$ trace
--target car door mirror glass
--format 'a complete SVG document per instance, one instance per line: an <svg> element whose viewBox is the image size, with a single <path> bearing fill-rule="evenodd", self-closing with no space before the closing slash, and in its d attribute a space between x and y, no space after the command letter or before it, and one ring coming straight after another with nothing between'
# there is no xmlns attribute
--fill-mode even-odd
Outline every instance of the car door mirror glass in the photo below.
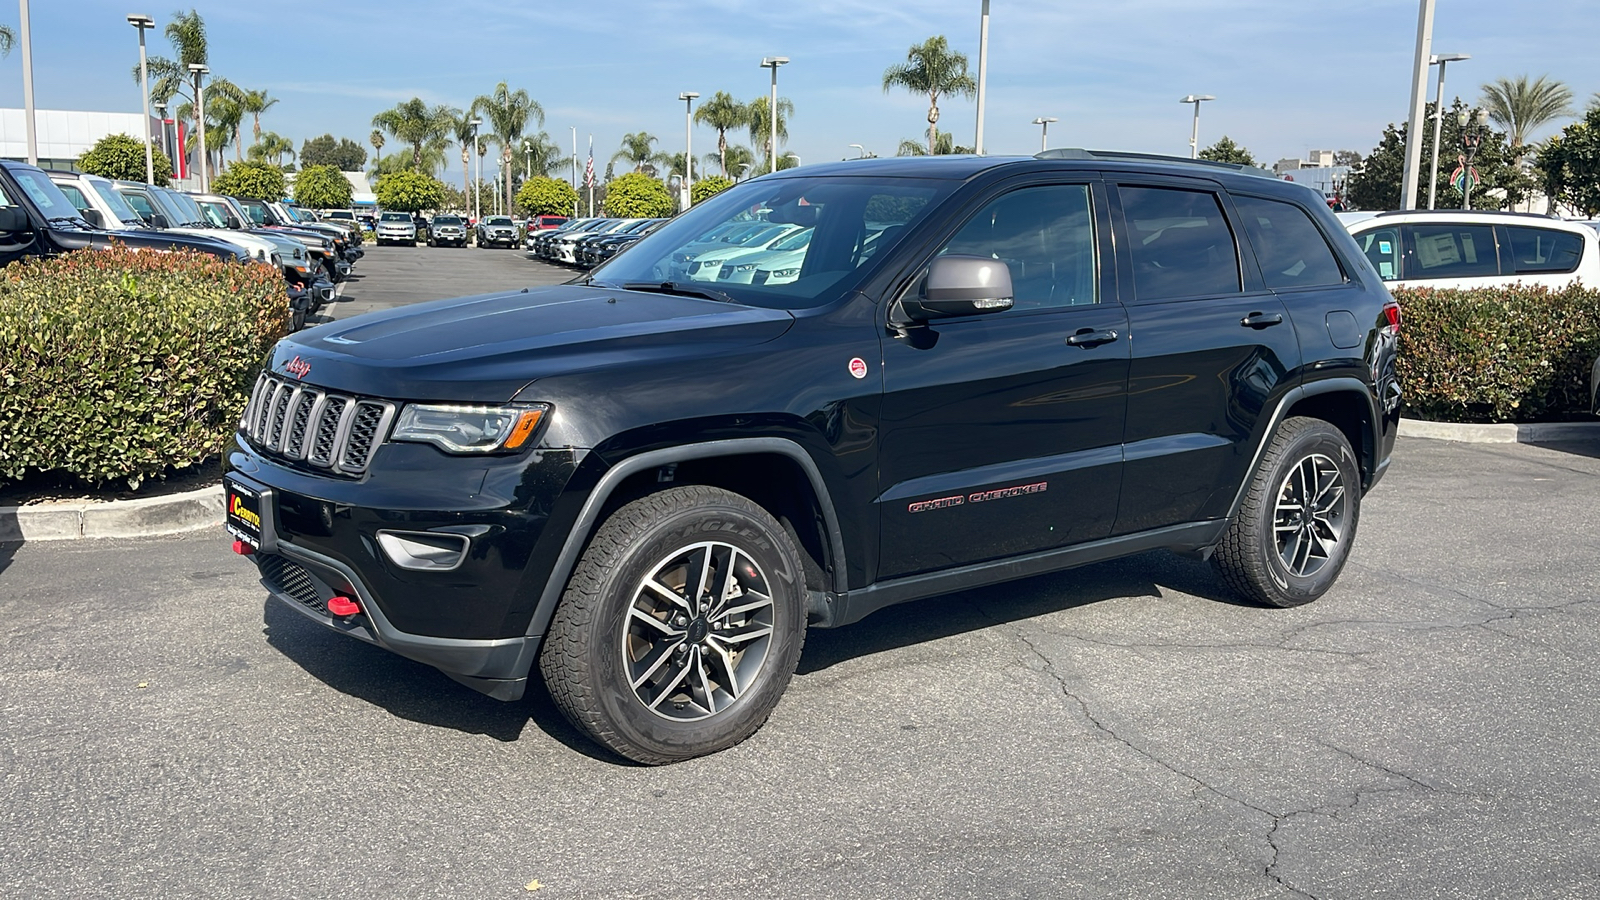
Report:
<svg viewBox="0 0 1600 900"><path fill-rule="evenodd" d="M82 209L80 213L84 219L96 228L102 228L104 224L103 218L101 214L98 210L91 208Z"/></svg>

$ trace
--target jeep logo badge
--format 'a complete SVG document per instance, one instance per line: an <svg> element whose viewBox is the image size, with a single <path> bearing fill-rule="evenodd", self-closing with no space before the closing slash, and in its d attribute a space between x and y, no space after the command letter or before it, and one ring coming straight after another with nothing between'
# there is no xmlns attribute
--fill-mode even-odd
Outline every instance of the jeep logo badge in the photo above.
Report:
<svg viewBox="0 0 1600 900"><path fill-rule="evenodd" d="M310 363L297 355L290 361L284 364L284 371L298 379L303 379L309 372L311 368Z"/></svg>

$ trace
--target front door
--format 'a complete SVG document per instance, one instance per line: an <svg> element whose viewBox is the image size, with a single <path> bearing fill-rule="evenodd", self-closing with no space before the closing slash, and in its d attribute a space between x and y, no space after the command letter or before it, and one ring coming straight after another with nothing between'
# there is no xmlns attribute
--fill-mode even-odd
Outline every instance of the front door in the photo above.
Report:
<svg viewBox="0 0 1600 900"><path fill-rule="evenodd" d="M1016 301L1009 311L916 325L885 339L879 502L881 533L879 578L889 578L1047 550L1108 535L1117 507L1129 345L1125 311L1102 282L1102 260L1111 258L1109 224L1098 183L1035 184L1006 191L980 207L927 258L943 253L992 257L1008 263Z"/></svg>

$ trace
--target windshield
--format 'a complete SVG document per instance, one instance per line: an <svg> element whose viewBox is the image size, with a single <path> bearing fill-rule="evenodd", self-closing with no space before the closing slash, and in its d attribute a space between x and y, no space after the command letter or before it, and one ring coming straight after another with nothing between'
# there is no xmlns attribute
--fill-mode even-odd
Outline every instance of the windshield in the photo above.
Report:
<svg viewBox="0 0 1600 900"><path fill-rule="evenodd" d="M493 226L508 226L513 225L511 218L500 216L488 218L486 224Z"/></svg>
<svg viewBox="0 0 1600 900"><path fill-rule="evenodd" d="M130 207L121 194L112 188L110 182L91 177L83 179L80 183L87 189L94 192L119 220L126 224L143 225L143 218Z"/></svg>
<svg viewBox="0 0 1600 900"><path fill-rule="evenodd" d="M10 172L16 179L24 191L47 219L69 218L78 218L78 211L54 183L41 173L14 169Z"/></svg>
<svg viewBox="0 0 1600 900"><path fill-rule="evenodd" d="M431 221L435 225L458 225L462 224L460 218L455 216L437 216Z"/></svg>
<svg viewBox="0 0 1600 900"><path fill-rule="evenodd" d="M664 225L594 272L591 280L608 285L673 283L693 286L714 277L720 267L699 265L697 257L725 258L734 246L758 247L811 230L803 247L793 250L804 257L794 263L795 277L782 283L733 283L717 280L714 287L738 302L758 306L791 309L819 306L836 300L865 273L870 261L887 259L889 251L938 199L955 189L959 182L918 179L834 176L756 179L726 190ZM724 226L741 222L753 226L738 244L723 243L715 235L729 233Z"/></svg>
<svg viewBox="0 0 1600 900"><path fill-rule="evenodd" d="M408 223L412 222L411 214L395 212L384 212L381 217L381 222L397 222Z"/></svg>
<svg viewBox="0 0 1600 900"><path fill-rule="evenodd" d="M202 200L197 203L208 222L214 227L223 228L227 227L227 218L232 212L225 208L223 204L213 201Z"/></svg>
<svg viewBox="0 0 1600 900"><path fill-rule="evenodd" d="M226 228L226 222L211 223L203 213L194 199L186 194L173 191L167 191L168 199L178 206L183 213L186 221L211 227Z"/></svg>
<svg viewBox="0 0 1600 900"><path fill-rule="evenodd" d="M180 227L194 224L193 220L186 212L179 208L178 204L163 191L157 188L151 187L148 192L158 208L169 220L169 224L175 227Z"/></svg>

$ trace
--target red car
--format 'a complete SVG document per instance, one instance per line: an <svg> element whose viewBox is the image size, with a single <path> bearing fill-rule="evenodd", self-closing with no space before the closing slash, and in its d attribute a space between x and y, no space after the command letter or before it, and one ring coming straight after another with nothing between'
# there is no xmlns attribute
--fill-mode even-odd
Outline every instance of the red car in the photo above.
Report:
<svg viewBox="0 0 1600 900"><path fill-rule="evenodd" d="M550 230L561 227L569 221L569 217L553 215L538 215L530 218L528 225L528 232Z"/></svg>

